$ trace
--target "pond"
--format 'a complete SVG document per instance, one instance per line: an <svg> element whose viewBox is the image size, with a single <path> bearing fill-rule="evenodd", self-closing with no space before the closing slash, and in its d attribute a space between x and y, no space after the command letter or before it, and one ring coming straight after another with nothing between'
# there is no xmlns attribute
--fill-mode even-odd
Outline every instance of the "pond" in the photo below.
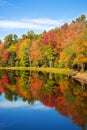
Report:
<svg viewBox="0 0 87 130"><path fill-rule="evenodd" d="M87 130L87 85L85 84L81 84L73 79L69 77L60 74L46 73L39 72L23 71L8 71L2 70L4 71L0 71L0 130Z"/></svg>

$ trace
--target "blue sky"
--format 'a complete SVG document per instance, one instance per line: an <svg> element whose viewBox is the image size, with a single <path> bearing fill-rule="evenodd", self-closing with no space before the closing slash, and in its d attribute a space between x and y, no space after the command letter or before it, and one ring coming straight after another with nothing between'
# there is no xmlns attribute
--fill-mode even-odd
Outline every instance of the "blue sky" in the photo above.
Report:
<svg viewBox="0 0 87 130"><path fill-rule="evenodd" d="M63 23L68 22L68 23L74 19L78 17L82 14L83 14L87 15L87 0L0 0L0 39L1 39L7 35L11 33L15 33L20 37L23 33L27 33L27 31L32 30L36 33L39 33L44 31L45 30L49 31L48 30L50 29L61 26Z"/></svg>

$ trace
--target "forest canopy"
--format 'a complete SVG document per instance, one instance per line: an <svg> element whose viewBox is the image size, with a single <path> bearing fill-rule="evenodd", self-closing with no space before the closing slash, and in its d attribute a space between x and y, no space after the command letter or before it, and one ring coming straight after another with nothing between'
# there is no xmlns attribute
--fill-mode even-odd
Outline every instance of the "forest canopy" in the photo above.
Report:
<svg viewBox="0 0 87 130"><path fill-rule="evenodd" d="M23 34L20 39L16 34L10 34L6 36L5 35L4 42L3 44L0 39L0 66L3 67L13 67L17 66L32 67L49 67L62 68L66 67L66 68L82 70L87 70L87 20L85 15L83 14L75 20L73 20L70 24L66 23L60 27L57 28L57 27L47 32L45 30L44 32L40 34L36 34L32 31L28 31L27 34Z"/></svg>

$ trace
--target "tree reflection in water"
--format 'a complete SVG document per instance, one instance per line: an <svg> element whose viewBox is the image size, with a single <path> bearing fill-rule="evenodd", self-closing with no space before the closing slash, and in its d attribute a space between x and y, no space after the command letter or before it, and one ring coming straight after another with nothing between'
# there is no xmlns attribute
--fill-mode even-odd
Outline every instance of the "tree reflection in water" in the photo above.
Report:
<svg viewBox="0 0 87 130"><path fill-rule="evenodd" d="M69 78L66 76L59 74L45 73L39 72L21 71L1 71L0 76L0 94L4 93L5 94L5 98L11 101L17 100L19 96L20 97L21 97L23 101L27 101L29 104L33 104L35 101L39 101L43 103L45 106L52 107L62 115L72 120L73 123L76 124L82 128L82 130L86 130L87 120L87 85L84 84L84 88L79 82L72 80L74 79Z"/></svg>

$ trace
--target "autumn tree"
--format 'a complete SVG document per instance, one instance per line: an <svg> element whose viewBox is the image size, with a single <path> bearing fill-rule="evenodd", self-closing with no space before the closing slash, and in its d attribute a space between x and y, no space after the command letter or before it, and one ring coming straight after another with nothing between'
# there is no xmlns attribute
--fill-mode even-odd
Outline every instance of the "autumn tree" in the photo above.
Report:
<svg viewBox="0 0 87 130"><path fill-rule="evenodd" d="M17 43L17 35L16 34L12 35L14 34L11 34L7 35L4 39L4 44L5 48L9 48L10 45Z"/></svg>
<svg viewBox="0 0 87 130"><path fill-rule="evenodd" d="M20 44L19 52L18 53L20 61L20 66L29 66L30 63L29 50L31 43L30 45L30 40L29 39L25 39L21 41L23 42Z"/></svg>
<svg viewBox="0 0 87 130"><path fill-rule="evenodd" d="M43 66L46 67L53 67L54 66L53 63L55 59L55 55L54 48L53 47L49 45L46 45L42 47L41 52L42 50L43 60L43 64L44 62Z"/></svg>
<svg viewBox="0 0 87 130"><path fill-rule="evenodd" d="M31 66L35 66L38 67L42 65L42 58L43 60L42 56L39 44L38 40L33 40L30 48L30 54Z"/></svg>
<svg viewBox="0 0 87 130"><path fill-rule="evenodd" d="M2 57L2 62L4 66L7 66L8 64L9 55L9 51L7 50L5 50Z"/></svg>
<svg viewBox="0 0 87 130"><path fill-rule="evenodd" d="M0 66L2 66L2 60L4 49L4 44L0 44Z"/></svg>

